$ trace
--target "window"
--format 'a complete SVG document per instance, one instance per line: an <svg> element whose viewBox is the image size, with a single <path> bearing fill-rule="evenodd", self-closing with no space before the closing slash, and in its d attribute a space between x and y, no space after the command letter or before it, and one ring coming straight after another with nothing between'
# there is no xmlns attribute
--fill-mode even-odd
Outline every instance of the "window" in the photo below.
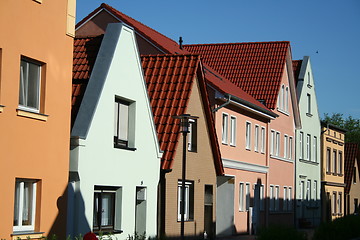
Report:
<svg viewBox="0 0 360 240"><path fill-rule="evenodd" d="M336 174L337 172L337 151L335 150L333 150L333 174Z"/></svg>
<svg viewBox="0 0 360 240"><path fill-rule="evenodd" d="M306 159L309 160L311 159L311 137L308 133L307 135L306 144Z"/></svg>
<svg viewBox="0 0 360 240"><path fill-rule="evenodd" d="M306 198L307 203L308 205L311 200L311 180L307 180L306 196Z"/></svg>
<svg viewBox="0 0 360 240"><path fill-rule="evenodd" d="M193 152L197 152L197 120L195 119L189 119L189 127L188 144L188 151Z"/></svg>
<svg viewBox="0 0 360 240"><path fill-rule="evenodd" d="M259 140L259 127L257 124L255 127L255 136L254 149L257 153L258 152Z"/></svg>
<svg viewBox="0 0 360 240"><path fill-rule="evenodd" d="M353 172L353 176L354 174L353 179L353 183L356 184L357 180L357 171L355 166L354 165Z"/></svg>
<svg viewBox="0 0 360 240"><path fill-rule="evenodd" d="M244 211L244 183L241 182L239 185L239 211Z"/></svg>
<svg viewBox="0 0 360 240"><path fill-rule="evenodd" d="M118 98L115 98L115 103L114 108L115 106L114 123L114 147L124 148L128 148L129 146L129 125L131 124L130 117L130 102L128 102Z"/></svg>
<svg viewBox="0 0 360 240"><path fill-rule="evenodd" d="M36 198L37 186L36 181L32 180L24 179L17 179L15 185L15 192L14 213L14 217L13 228L14 232L21 231L33 231L35 223L36 203Z"/></svg>
<svg viewBox="0 0 360 240"><path fill-rule="evenodd" d="M289 139L289 159L292 159L293 151L293 137L290 136Z"/></svg>
<svg viewBox="0 0 360 240"><path fill-rule="evenodd" d="M337 170L339 171L337 171L340 176L342 173L342 166L343 168L342 163L343 165L342 160L342 153L340 150L338 153L338 161Z"/></svg>
<svg viewBox="0 0 360 240"><path fill-rule="evenodd" d="M326 155L326 170L327 174L330 174L331 170L331 158L330 154L331 150L330 148L327 148Z"/></svg>
<svg viewBox="0 0 360 240"><path fill-rule="evenodd" d="M265 197L264 192L265 194L264 189L264 185L263 183L260 187L260 211L264 211L265 209Z"/></svg>
<svg viewBox="0 0 360 240"><path fill-rule="evenodd" d="M280 190L279 186L276 186L275 189L275 211L279 211L279 205L280 199L279 201Z"/></svg>
<svg viewBox="0 0 360 240"><path fill-rule="evenodd" d="M287 204L288 200L288 195L287 188L288 187L284 186L283 195L283 211L287 211L288 209L287 210L288 206L288 202Z"/></svg>
<svg viewBox="0 0 360 240"><path fill-rule="evenodd" d="M311 95L309 94L307 94L307 114L311 115Z"/></svg>
<svg viewBox="0 0 360 240"><path fill-rule="evenodd" d="M236 117L232 116L231 116L230 125L230 129L231 133L230 138L230 145L235 146L236 144Z"/></svg>
<svg viewBox="0 0 360 240"><path fill-rule="evenodd" d="M317 162L317 138L315 135L313 138L313 156L314 162Z"/></svg>
<svg viewBox="0 0 360 240"><path fill-rule="evenodd" d="M315 203L316 203L318 199L317 200L318 192L317 180L314 180L313 187L313 199Z"/></svg>
<svg viewBox="0 0 360 240"><path fill-rule="evenodd" d="M275 208L275 203L274 199L275 201L274 194L274 186L272 185L270 185L269 193L270 205L270 211L273 211Z"/></svg>
<svg viewBox="0 0 360 240"><path fill-rule="evenodd" d="M265 129L263 126L261 129L261 153L264 153L265 151L265 141L266 137L265 133L266 135Z"/></svg>
<svg viewBox="0 0 360 240"><path fill-rule="evenodd" d="M280 152L280 133L278 132L276 132L276 150L275 155L278 156L279 156Z"/></svg>
<svg viewBox="0 0 360 240"><path fill-rule="evenodd" d="M41 64L34 61L26 58L22 58L20 68L20 77L19 100L19 107L23 109L39 113L40 109L40 94L41 72Z"/></svg>
<svg viewBox="0 0 360 240"><path fill-rule="evenodd" d="M289 187L288 190L288 210L291 211L292 211L292 187Z"/></svg>
<svg viewBox="0 0 360 240"><path fill-rule="evenodd" d="M184 219L186 221L193 220L194 218L194 183L189 181L188 181L186 182L185 183L185 198L184 202L185 206ZM181 221L181 207L183 203L182 200L181 192L182 188L182 182L180 181L178 181L178 221Z"/></svg>
<svg viewBox="0 0 360 240"><path fill-rule="evenodd" d="M299 195L300 193L299 199L304 200L304 194L305 196L304 191L304 181L301 181L300 184L300 188Z"/></svg>
<svg viewBox="0 0 360 240"><path fill-rule="evenodd" d="M246 190L245 188L246 194L246 209L248 212L250 205L250 183L246 183Z"/></svg>
<svg viewBox="0 0 360 240"><path fill-rule="evenodd" d="M284 109L285 95L285 87L286 86L282 85L281 92L281 103L280 108L283 109Z"/></svg>
<svg viewBox="0 0 360 240"><path fill-rule="evenodd" d="M246 122L246 149L250 150L251 148L251 124L250 122Z"/></svg>
<svg viewBox="0 0 360 240"><path fill-rule="evenodd" d="M354 213L358 213L359 204L358 203L358 198L354 198Z"/></svg>
<svg viewBox="0 0 360 240"><path fill-rule="evenodd" d="M69 36L74 37L75 35L75 22L76 4L76 0L68 0L67 11L67 27L66 32Z"/></svg>
<svg viewBox="0 0 360 240"><path fill-rule="evenodd" d="M284 158L288 158L288 136L286 135L284 135Z"/></svg>
<svg viewBox="0 0 360 240"><path fill-rule="evenodd" d="M342 192L339 192L338 195L338 214L340 214L341 216L342 212Z"/></svg>
<svg viewBox="0 0 360 240"><path fill-rule="evenodd" d="M303 140L304 140L303 136L303 132L300 132L299 140L300 148L299 155L300 159L303 159L303 150L304 148L303 143L304 145Z"/></svg>
<svg viewBox="0 0 360 240"><path fill-rule="evenodd" d="M307 83L309 88L311 85L310 71L309 73L308 71L308 76L307 81L308 79Z"/></svg>
<svg viewBox="0 0 360 240"><path fill-rule="evenodd" d="M274 151L275 145L275 131L273 130L271 130L270 143L270 154L272 155L276 152Z"/></svg>
<svg viewBox="0 0 360 240"><path fill-rule="evenodd" d="M290 88L286 87L285 94L285 101L284 106L285 104L284 108L285 106L285 111L288 112L288 108L289 96L289 89Z"/></svg>
<svg viewBox="0 0 360 240"><path fill-rule="evenodd" d="M223 112L222 119L222 143L227 144L228 138L228 115L224 113Z"/></svg>
<svg viewBox="0 0 360 240"><path fill-rule="evenodd" d="M336 214L337 206L337 195L335 191L333 192L332 203L332 213L333 215Z"/></svg>

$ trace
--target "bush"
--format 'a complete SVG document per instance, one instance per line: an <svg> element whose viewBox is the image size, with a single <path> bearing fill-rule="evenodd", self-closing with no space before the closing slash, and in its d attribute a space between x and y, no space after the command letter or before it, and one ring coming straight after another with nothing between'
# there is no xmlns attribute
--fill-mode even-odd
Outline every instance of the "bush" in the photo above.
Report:
<svg viewBox="0 0 360 240"><path fill-rule="evenodd" d="M360 237L360 216L353 215L349 215L342 218L339 218L331 222L321 224L316 230L314 234L313 240L342 240L353 239L357 237Z"/></svg>
<svg viewBox="0 0 360 240"><path fill-rule="evenodd" d="M296 229L292 227L283 226L277 225L279 226L274 225L276 226L269 226L271 227L261 229L257 238L257 240L307 240L307 237L305 233L297 231Z"/></svg>

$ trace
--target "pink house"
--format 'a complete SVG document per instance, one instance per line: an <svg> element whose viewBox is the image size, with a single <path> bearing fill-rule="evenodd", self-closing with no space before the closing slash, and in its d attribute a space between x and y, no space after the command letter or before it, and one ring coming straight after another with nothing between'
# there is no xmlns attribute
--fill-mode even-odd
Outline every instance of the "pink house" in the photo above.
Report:
<svg viewBox="0 0 360 240"><path fill-rule="evenodd" d="M249 232L251 227L255 228L260 224L293 224L294 212L293 200L294 196L295 144L295 129L301 126L296 97L295 84L293 75L290 42L259 42L257 43L203 44L199 45L185 45L185 49L193 53L200 54L205 64L209 65L213 69L249 94L259 102L263 103L263 109L269 109L279 117L274 118L272 114L260 112L242 111L238 112L234 107L218 109L216 120L218 134L221 138L221 152L226 173L230 176L235 176L234 217L235 228L236 232ZM219 122L223 125L219 128ZM268 200L264 202L264 197Z"/></svg>

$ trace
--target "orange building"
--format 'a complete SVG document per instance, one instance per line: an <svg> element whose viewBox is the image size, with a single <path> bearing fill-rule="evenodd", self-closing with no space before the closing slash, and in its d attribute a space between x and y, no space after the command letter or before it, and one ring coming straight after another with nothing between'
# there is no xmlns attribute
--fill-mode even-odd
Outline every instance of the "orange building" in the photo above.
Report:
<svg viewBox="0 0 360 240"><path fill-rule="evenodd" d="M1 0L0 5L0 27L2 31L0 41L0 136L1 168L3 172L0 176L0 190L1 188L0 211L1 215L0 234L0 239L34 239L55 234L61 238L61 234L65 234L66 195L64 195L67 186L69 162L69 142L72 62L72 53L75 17L75 0L59 0L55 1L41 0Z"/></svg>

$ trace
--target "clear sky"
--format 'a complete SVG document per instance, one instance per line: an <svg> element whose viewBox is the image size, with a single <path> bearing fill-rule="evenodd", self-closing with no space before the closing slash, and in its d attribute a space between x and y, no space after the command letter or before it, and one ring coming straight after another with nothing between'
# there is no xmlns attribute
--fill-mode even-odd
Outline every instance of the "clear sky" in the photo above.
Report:
<svg viewBox="0 0 360 240"><path fill-rule="evenodd" d="M310 56L315 82L318 105L321 117L326 113L343 113L345 117L349 115L360 119L360 0L304 0L300 1L286 0L225 0L221 1L209 0L184 0L180 1L168 0L77 0L77 22L79 21L104 2L122 12L176 41L182 36L185 44L240 42L269 41L290 41L294 60L301 59L305 56Z"/></svg>

